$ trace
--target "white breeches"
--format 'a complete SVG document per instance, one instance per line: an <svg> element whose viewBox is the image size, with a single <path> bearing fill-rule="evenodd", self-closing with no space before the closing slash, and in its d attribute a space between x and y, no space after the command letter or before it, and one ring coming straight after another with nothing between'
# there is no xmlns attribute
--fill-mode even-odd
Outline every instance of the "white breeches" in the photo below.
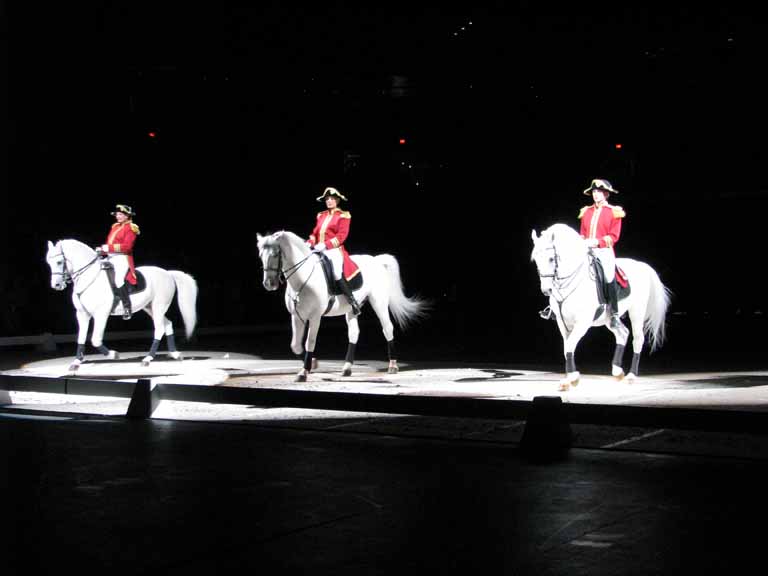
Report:
<svg viewBox="0 0 768 576"><path fill-rule="evenodd" d="M604 272L606 284L613 282L615 275L615 254L613 248L594 248L593 252L600 262Z"/></svg>
<svg viewBox="0 0 768 576"><path fill-rule="evenodd" d="M325 253L331 261L335 280L339 280L341 278L343 270L343 256L340 248L326 249Z"/></svg>
<svg viewBox="0 0 768 576"><path fill-rule="evenodd" d="M123 254L112 254L108 257L114 267L115 277L115 285L119 288L123 286L129 267L128 257Z"/></svg>

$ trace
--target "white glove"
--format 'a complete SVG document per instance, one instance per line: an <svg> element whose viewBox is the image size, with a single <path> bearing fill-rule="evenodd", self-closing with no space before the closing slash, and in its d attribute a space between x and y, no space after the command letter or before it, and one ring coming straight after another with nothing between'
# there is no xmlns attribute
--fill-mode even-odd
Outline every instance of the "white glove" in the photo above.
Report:
<svg viewBox="0 0 768 576"><path fill-rule="evenodd" d="M593 239L587 239L586 242L588 247L591 248L596 248L600 245L598 239L591 238Z"/></svg>
<svg viewBox="0 0 768 576"><path fill-rule="evenodd" d="M321 252L325 250L326 248L325 244L323 242L316 244L314 247L314 251L317 252Z"/></svg>
<svg viewBox="0 0 768 576"><path fill-rule="evenodd" d="M104 253L104 251L103 246L98 246L94 249L97 255L103 255Z"/></svg>

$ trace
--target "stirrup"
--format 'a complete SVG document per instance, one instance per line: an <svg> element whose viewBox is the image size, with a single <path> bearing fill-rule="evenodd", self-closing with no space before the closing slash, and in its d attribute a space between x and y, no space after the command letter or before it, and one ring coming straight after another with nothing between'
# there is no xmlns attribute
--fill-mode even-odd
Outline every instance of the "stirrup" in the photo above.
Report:
<svg viewBox="0 0 768 576"><path fill-rule="evenodd" d="M539 312L539 316L543 319L547 320L551 319L553 313L550 306L547 306L546 308L540 311Z"/></svg>

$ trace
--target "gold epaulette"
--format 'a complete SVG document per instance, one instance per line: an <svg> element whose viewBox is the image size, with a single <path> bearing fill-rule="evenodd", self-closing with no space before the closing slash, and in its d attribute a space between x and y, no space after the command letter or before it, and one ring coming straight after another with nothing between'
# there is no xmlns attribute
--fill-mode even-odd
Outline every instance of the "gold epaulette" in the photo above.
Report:
<svg viewBox="0 0 768 576"><path fill-rule="evenodd" d="M578 216L578 219L582 219L582 218L585 213L590 207L591 206L585 206L581 208L581 209Z"/></svg>
<svg viewBox="0 0 768 576"><path fill-rule="evenodd" d="M340 217L343 218L351 219L351 213L347 211L341 211L340 213Z"/></svg>
<svg viewBox="0 0 768 576"><path fill-rule="evenodd" d="M318 218L327 213L327 209L326 211L321 211L317 213L317 218Z"/></svg>
<svg viewBox="0 0 768 576"><path fill-rule="evenodd" d="M626 214L623 208L619 206L612 206L613 217L618 219L623 218L627 215Z"/></svg>
<svg viewBox="0 0 768 576"><path fill-rule="evenodd" d="M138 226L135 223L131 222L130 226L132 231L137 235L141 234L140 233L140 230Z"/></svg>

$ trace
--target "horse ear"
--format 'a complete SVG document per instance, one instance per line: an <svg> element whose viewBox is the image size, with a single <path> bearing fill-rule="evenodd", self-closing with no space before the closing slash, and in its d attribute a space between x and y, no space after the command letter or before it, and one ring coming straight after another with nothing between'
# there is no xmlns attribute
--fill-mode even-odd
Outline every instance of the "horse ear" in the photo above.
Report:
<svg viewBox="0 0 768 576"><path fill-rule="evenodd" d="M531 238L535 244L538 239L538 236L536 231L537 230L533 229L531 234Z"/></svg>
<svg viewBox="0 0 768 576"><path fill-rule="evenodd" d="M54 245L49 239L48 244L48 249L49 251L53 249L54 247Z"/></svg>

